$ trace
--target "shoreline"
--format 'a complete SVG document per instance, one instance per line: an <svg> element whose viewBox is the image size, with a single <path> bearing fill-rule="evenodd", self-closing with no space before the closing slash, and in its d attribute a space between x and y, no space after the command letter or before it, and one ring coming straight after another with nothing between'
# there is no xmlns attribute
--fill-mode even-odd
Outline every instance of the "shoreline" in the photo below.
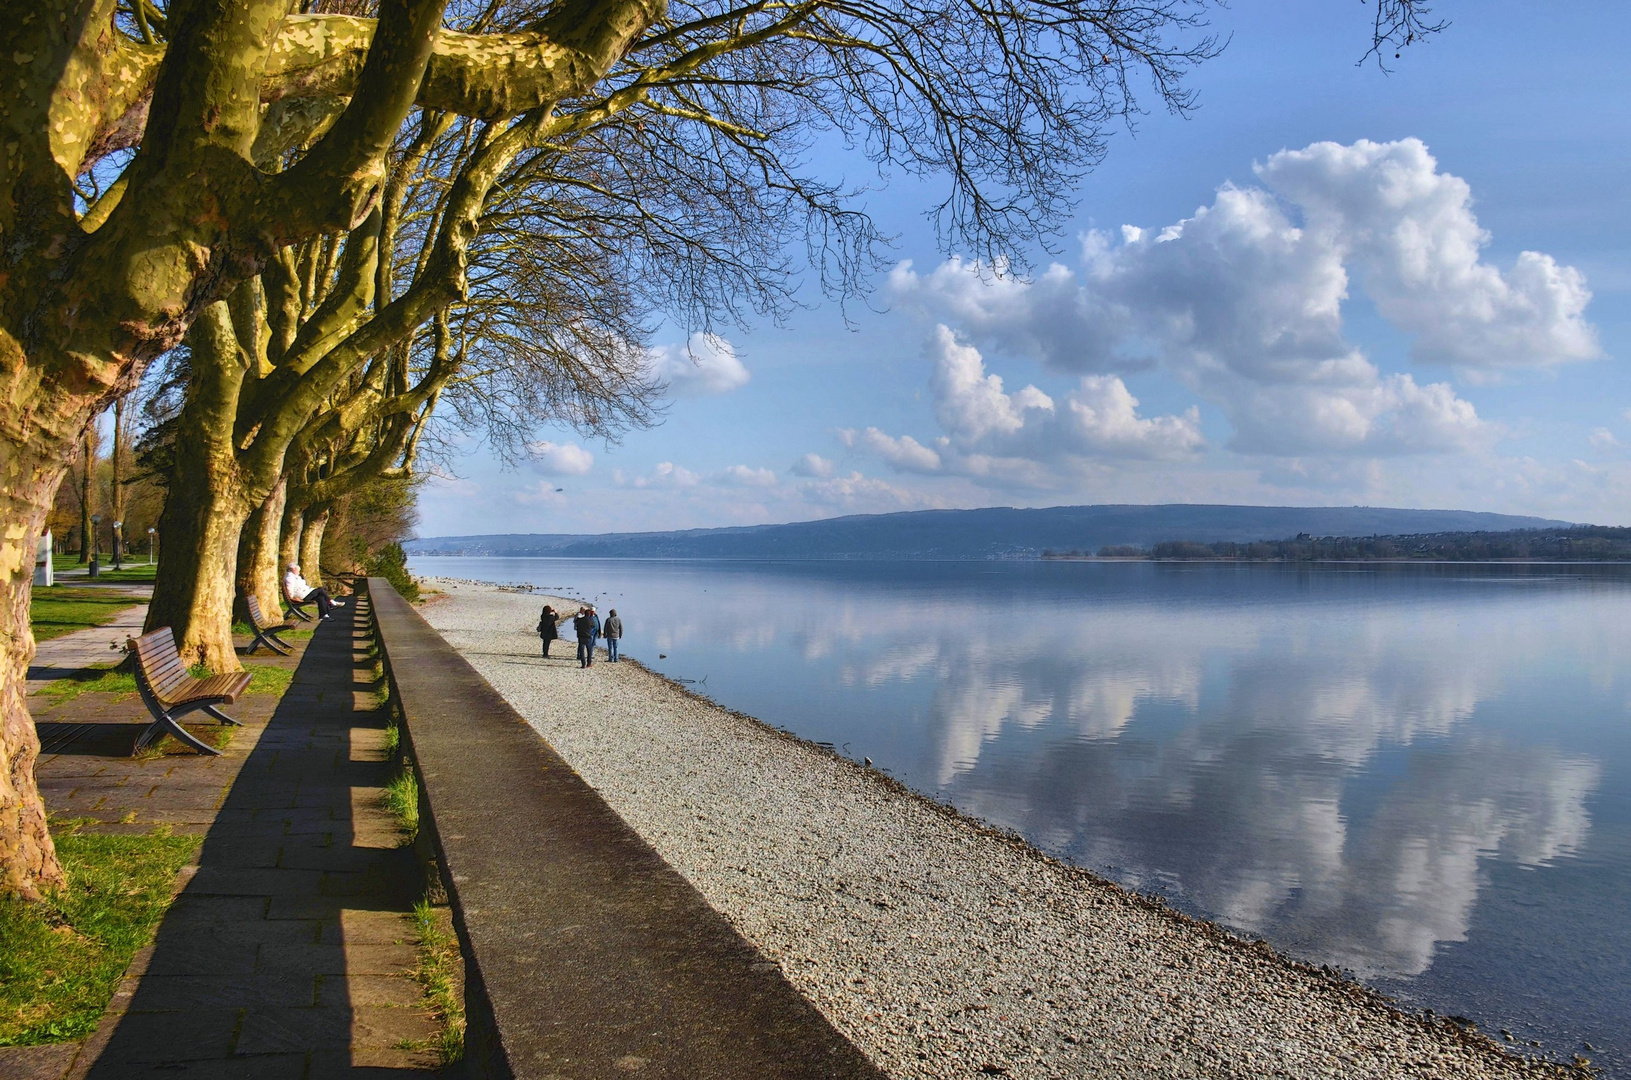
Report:
<svg viewBox="0 0 1631 1080"><path fill-rule="evenodd" d="M1405 1012L1385 996L1330 968L1314 967L1046 854L1022 839L912 790L893 778L757 718L730 710L634 662L579 672L574 660L541 661L530 626L547 595L463 581L425 610L426 616L605 799L874 1061L894 1076L1581 1076L1575 1068L1515 1054L1453 1021Z"/></svg>

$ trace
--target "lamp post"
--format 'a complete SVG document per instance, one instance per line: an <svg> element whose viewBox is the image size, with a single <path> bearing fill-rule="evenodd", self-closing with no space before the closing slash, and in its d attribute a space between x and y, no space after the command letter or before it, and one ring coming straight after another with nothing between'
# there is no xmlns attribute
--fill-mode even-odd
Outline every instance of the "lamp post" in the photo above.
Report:
<svg viewBox="0 0 1631 1080"><path fill-rule="evenodd" d="M113 567L116 571L122 568L122 520L114 520L113 525Z"/></svg>
<svg viewBox="0 0 1631 1080"><path fill-rule="evenodd" d="M154 542L156 531L155 527L150 527L147 531L149 538L149 565L153 565Z"/></svg>
<svg viewBox="0 0 1631 1080"><path fill-rule="evenodd" d="M91 544L92 552L88 569L88 577L95 578L99 576L99 532L100 514L92 514L90 519L92 527L91 534Z"/></svg>

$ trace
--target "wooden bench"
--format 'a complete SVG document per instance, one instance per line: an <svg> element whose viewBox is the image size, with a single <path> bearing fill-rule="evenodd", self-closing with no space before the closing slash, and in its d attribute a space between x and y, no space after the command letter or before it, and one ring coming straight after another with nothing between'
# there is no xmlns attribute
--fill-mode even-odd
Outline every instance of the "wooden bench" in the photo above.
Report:
<svg viewBox="0 0 1631 1080"><path fill-rule="evenodd" d="M277 636L279 633L295 629L295 624L289 622L271 623L264 615L257 597L250 595L246 599L250 625L254 635L254 639L246 650L246 654L253 654L259 646L264 645L271 650L282 655L291 655L292 646Z"/></svg>
<svg viewBox="0 0 1631 1080"><path fill-rule="evenodd" d="M251 676L248 672L227 673L199 678L190 675L177 650L171 628L162 627L127 642L134 657L138 691L155 720L135 741L133 754L165 733L204 754L219 755L220 751L200 741L179 725L178 717L200 709L222 723L237 725L238 721L219 711L216 706L231 703L248 688Z"/></svg>
<svg viewBox="0 0 1631 1080"><path fill-rule="evenodd" d="M303 600L297 601L291 597L286 586L285 580L280 582L280 589L284 603L288 606L292 614L302 621L312 621L314 617L305 607L312 601Z"/></svg>

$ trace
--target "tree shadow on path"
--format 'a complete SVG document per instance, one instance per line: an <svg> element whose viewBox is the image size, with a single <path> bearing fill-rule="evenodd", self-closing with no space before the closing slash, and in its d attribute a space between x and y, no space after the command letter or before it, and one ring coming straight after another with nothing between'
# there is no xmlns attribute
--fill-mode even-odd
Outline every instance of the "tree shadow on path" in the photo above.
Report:
<svg viewBox="0 0 1631 1080"><path fill-rule="evenodd" d="M221 805L200 852L197 870L166 915L141 978L120 988L129 1004L84 1075L97 1079L149 1076L316 1079L331 1076L426 1077L438 1059L425 1045L437 1028L410 973L417 956L409 912L424 888L419 864L378 797L393 768L383 751L386 713L375 706L370 692L366 599L318 627L284 696Z"/></svg>

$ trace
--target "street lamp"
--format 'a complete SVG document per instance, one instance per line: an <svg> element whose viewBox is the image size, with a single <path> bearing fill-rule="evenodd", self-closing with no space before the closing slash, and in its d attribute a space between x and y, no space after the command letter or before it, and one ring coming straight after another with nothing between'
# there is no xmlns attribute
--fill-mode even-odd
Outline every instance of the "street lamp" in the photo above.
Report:
<svg viewBox="0 0 1631 1080"><path fill-rule="evenodd" d="M150 526L147 531L149 538L149 565L153 565L154 540L156 532L156 528Z"/></svg>
<svg viewBox="0 0 1631 1080"><path fill-rule="evenodd" d="M88 569L89 576L93 578L99 576L99 532L100 514L92 514L90 519L92 524L92 553Z"/></svg>
<svg viewBox="0 0 1631 1080"><path fill-rule="evenodd" d="M122 568L122 520L115 520L113 524L113 566L116 571Z"/></svg>

